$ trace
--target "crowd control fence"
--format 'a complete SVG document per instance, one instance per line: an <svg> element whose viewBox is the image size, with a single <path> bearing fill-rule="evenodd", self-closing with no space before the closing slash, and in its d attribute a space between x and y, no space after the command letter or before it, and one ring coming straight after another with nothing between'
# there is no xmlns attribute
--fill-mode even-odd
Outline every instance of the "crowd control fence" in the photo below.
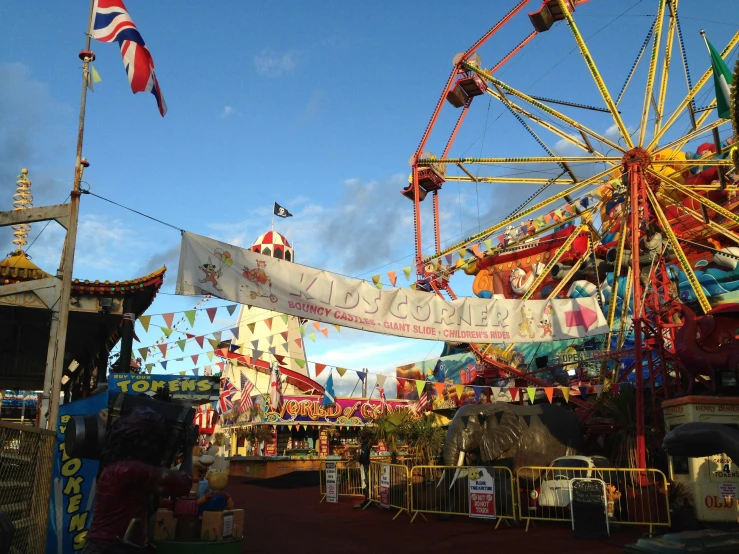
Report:
<svg viewBox="0 0 739 554"><path fill-rule="evenodd" d="M0 422L0 510L4 511L12 522L14 531L10 549L10 554L35 554L45 552L46 546L46 535L49 507L52 468L55 446L55 432L24 425Z"/></svg>
<svg viewBox="0 0 739 554"><path fill-rule="evenodd" d="M357 461L338 461L329 463L336 463L337 469L336 486L337 492L337 496L342 496L357 497L364 496L363 488L362 473L360 466ZM326 462L322 462L319 469L320 477L320 492L321 498L319 503L323 502L326 498Z"/></svg>
<svg viewBox="0 0 739 554"><path fill-rule="evenodd" d="M648 525L651 533L654 526L670 527L670 515L667 478L663 473L656 469L586 468L578 467L538 467L530 466L521 468L517 471L520 514L521 519L526 521L526 531L532 521L571 521L571 485L574 479L598 479L603 481L606 489L604 503L609 522L622 525Z"/></svg>
<svg viewBox="0 0 739 554"><path fill-rule="evenodd" d="M432 514L469 516L471 512L469 482L468 477L471 467L442 466L414 466L410 472L410 489L412 522L418 514L428 513ZM496 529L503 520L513 520L517 517L515 482L511 470L505 467L493 466L485 466L492 476L494 483L494 500L488 511L486 517L497 519Z"/></svg>
<svg viewBox="0 0 739 554"><path fill-rule="evenodd" d="M380 461L372 461L370 465L370 501L380 506L398 510L393 519L397 518L401 513L405 512L410 515L410 477L409 468L403 464L393 464Z"/></svg>

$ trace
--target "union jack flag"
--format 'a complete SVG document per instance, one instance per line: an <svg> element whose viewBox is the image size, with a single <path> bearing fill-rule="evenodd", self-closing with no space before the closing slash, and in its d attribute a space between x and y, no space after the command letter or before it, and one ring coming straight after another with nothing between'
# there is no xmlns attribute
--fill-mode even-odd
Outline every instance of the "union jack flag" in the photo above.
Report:
<svg viewBox="0 0 739 554"><path fill-rule="evenodd" d="M241 397L239 407L240 412L245 412L247 408L251 408L253 405L251 398L251 394L254 389L254 386L245 374L241 373Z"/></svg>
<svg viewBox="0 0 739 554"><path fill-rule="evenodd" d="M151 55L142 37L130 16L122 0L94 0L93 15L91 22L90 34L92 38L102 42L117 42L121 50L123 61L133 93L142 92L151 92L156 98L159 110L162 116L166 115L167 108L154 69L154 63Z"/></svg>
<svg viewBox="0 0 739 554"><path fill-rule="evenodd" d="M233 409L233 403L232 399L237 391L236 387L227 379L221 379L221 391L218 404L217 411L219 414L223 414L227 413Z"/></svg>

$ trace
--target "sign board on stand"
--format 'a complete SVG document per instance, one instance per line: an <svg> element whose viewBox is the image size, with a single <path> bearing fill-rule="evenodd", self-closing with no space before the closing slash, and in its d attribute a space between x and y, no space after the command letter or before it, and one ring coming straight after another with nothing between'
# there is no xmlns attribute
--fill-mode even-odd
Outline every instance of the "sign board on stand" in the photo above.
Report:
<svg viewBox="0 0 739 554"><path fill-rule="evenodd" d="M390 464L383 464L381 467L380 481L379 485L380 501L380 506L387 509L390 507Z"/></svg>
<svg viewBox="0 0 739 554"><path fill-rule="evenodd" d="M337 471L337 462L326 462L326 469L325 473L326 485L326 501L329 503L338 503L338 494Z"/></svg>
<svg viewBox="0 0 739 554"><path fill-rule="evenodd" d="M574 537L587 538L606 538L610 536L609 522L607 514L607 503L606 486L604 480L593 478L572 478L570 482L570 509L573 533Z"/></svg>
<svg viewBox="0 0 739 554"><path fill-rule="evenodd" d="M495 502L495 485L492 473L490 467L470 467L468 473L469 517L488 519L496 519Z"/></svg>

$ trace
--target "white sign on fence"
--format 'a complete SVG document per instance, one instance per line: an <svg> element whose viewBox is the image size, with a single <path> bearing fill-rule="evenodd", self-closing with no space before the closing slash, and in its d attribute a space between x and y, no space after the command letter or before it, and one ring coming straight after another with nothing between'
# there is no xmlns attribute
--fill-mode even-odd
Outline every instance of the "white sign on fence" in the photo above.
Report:
<svg viewBox="0 0 739 554"><path fill-rule="evenodd" d="M378 288L371 282L350 278L265 255L183 231L176 292L181 295L213 295L219 298L325 323L391 335L430 340L450 340L467 343L507 343L542 342L597 335L608 332L608 324L595 297L572 299L534 300L466 298L446 300L435 294L404 288Z"/></svg>
<svg viewBox="0 0 739 554"><path fill-rule="evenodd" d="M491 519L496 519L495 502L495 492L494 479L488 467L470 467L468 473L469 517Z"/></svg>
<svg viewBox="0 0 739 554"><path fill-rule="evenodd" d="M380 481L379 485L380 501L380 506L384 508L389 508L390 500L390 496L389 492L390 486L390 464L383 464L381 467Z"/></svg>
<svg viewBox="0 0 739 554"><path fill-rule="evenodd" d="M326 485L326 501L329 503L338 503L337 462L326 462L326 469L325 473Z"/></svg>

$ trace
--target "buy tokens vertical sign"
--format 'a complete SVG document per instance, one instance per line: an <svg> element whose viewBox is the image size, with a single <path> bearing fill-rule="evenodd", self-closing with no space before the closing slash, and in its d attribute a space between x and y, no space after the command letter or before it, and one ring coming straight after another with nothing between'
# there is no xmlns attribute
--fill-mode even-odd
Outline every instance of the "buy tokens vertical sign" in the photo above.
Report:
<svg viewBox="0 0 739 554"><path fill-rule="evenodd" d="M329 503L338 503L337 473L337 466L336 462L326 462L326 469L325 473L326 477L326 501Z"/></svg>
<svg viewBox="0 0 739 554"><path fill-rule="evenodd" d="M484 467L470 467L468 474L469 512L469 516L475 518L496 519L495 506L495 500L494 479L488 468Z"/></svg>
<svg viewBox="0 0 739 554"><path fill-rule="evenodd" d="M384 508L389 508L390 498L390 465L384 463L381 467L380 481L379 485L380 501L380 506Z"/></svg>

